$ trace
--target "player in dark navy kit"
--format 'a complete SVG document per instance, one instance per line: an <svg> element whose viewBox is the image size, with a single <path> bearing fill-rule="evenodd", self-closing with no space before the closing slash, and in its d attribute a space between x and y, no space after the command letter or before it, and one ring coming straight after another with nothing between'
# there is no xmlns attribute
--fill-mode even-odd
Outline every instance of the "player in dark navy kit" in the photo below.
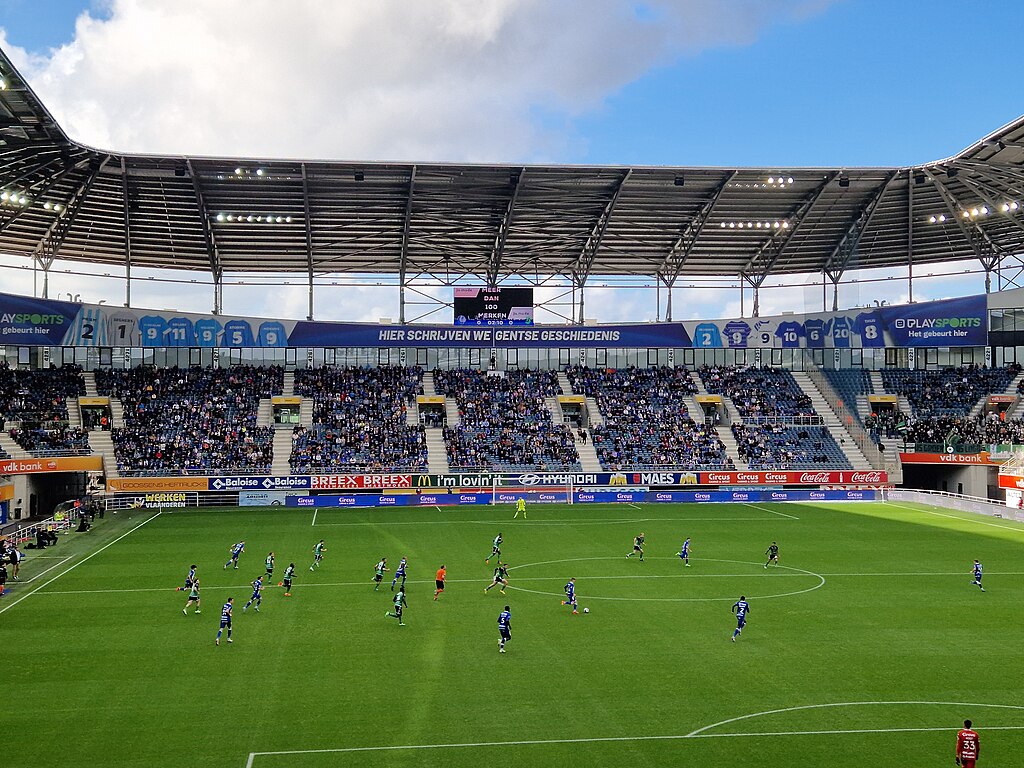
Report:
<svg viewBox="0 0 1024 768"><path fill-rule="evenodd" d="M176 588L176 591L187 591L191 589L192 585L196 580L196 574L197 566L196 564L192 564L184 582L184 586Z"/></svg>
<svg viewBox="0 0 1024 768"><path fill-rule="evenodd" d="M741 633L745 626L747 615L749 611L749 606L744 596L741 595L740 599L733 605L732 610L736 614L737 625L732 636L732 642L735 642L737 638Z"/></svg>
<svg viewBox="0 0 1024 768"><path fill-rule="evenodd" d="M227 630L227 642L232 644L232 620L233 598L229 597L226 603L223 605L220 620L220 624L215 641L215 645L219 646L221 636L225 629Z"/></svg>
<svg viewBox="0 0 1024 768"><path fill-rule="evenodd" d="M493 587L498 586L502 594L505 594L505 588L508 584L507 564L503 563L499 559L498 565L494 572L492 579L492 583L483 589L485 594Z"/></svg>
<svg viewBox="0 0 1024 768"><path fill-rule="evenodd" d="M494 538L492 545L492 553L484 560L486 565L492 557L496 557L500 559L501 553L500 546L503 540L501 532Z"/></svg>
<svg viewBox="0 0 1024 768"><path fill-rule="evenodd" d="M403 614L404 608L407 604L405 594L404 587L400 587L398 591L393 598L394 608L394 612L386 612L386 617L397 618L399 625L404 626Z"/></svg>
<svg viewBox="0 0 1024 768"><path fill-rule="evenodd" d="M690 566L689 562L690 550L690 539L688 536L684 541L678 556L684 561L686 567Z"/></svg>
<svg viewBox="0 0 1024 768"><path fill-rule="evenodd" d="M765 563L764 568L767 569L769 565L774 564L778 567L779 553L779 548L776 542L773 541L765 553L769 560Z"/></svg>
<svg viewBox="0 0 1024 768"><path fill-rule="evenodd" d="M631 557L635 554L639 554L639 560L643 562L643 547L645 540L645 535L642 531L638 536L634 537L633 551L627 554L627 558Z"/></svg>
<svg viewBox="0 0 1024 768"><path fill-rule="evenodd" d="M982 585L983 569L982 564L975 558L973 565L973 575L974 579L972 584L979 587L982 593L986 591Z"/></svg>
<svg viewBox="0 0 1024 768"><path fill-rule="evenodd" d="M396 584L400 578L401 580L400 589L404 591L407 575L406 567L407 567L407 557L402 557L396 569L391 587L391 591L394 592Z"/></svg>
<svg viewBox="0 0 1024 768"><path fill-rule="evenodd" d="M261 576L251 583L253 591L251 598L243 607L243 613L252 605L255 604L254 612L259 612L262 599L263 577Z"/></svg>
<svg viewBox="0 0 1024 768"><path fill-rule="evenodd" d="M573 614L578 614L577 598L575 592L575 579L573 576L563 588L566 596L566 599L560 604L571 606Z"/></svg>
<svg viewBox="0 0 1024 768"><path fill-rule="evenodd" d="M503 610L498 619L498 623L500 639L498 644L500 653L505 653L505 644L511 640L510 621L511 621L510 606L506 605Z"/></svg>
<svg viewBox="0 0 1024 768"><path fill-rule="evenodd" d="M245 540L239 542L231 547L231 554L228 562L224 564L224 569L226 569L233 564L234 569L238 569L238 562L240 555L244 552Z"/></svg>

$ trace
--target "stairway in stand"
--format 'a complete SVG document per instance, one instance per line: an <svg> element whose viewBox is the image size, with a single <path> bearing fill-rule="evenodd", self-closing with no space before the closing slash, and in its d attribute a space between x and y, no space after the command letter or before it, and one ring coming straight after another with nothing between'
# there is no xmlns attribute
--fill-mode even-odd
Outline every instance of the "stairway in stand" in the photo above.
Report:
<svg viewBox="0 0 1024 768"><path fill-rule="evenodd" d="M273 440L273 448L272 473L275 476L287 476L291 474L290 459L292 444L292 432L291 425L281 425L276 429Z"/></svg>
<svg viewBox="0 0 1024 768"><path fill-rule="evenodd" d="M428 469L431 474L447 474L450 470L448 462L446 446L443 436L443 430L440 428L425 428L425 435L428 454Z"/></svg>
<svg viewBox="0 0 1024 768"><path fill-rule="evenodd" d="M294 388L295 382L295 371L285 371L283 377L282 396L288 397L292 397L296 394Z"/></svg>
<svg viewBox="0 0 1024 768"><path fill-rule="evenodd" d="M576 445L581 466L584 472L591 473L599 473L605 471L602 466L595 448L590 430L584 430L587 436L587 443L582 443L577 441Z"/></svg>
<svg viewBox="0 0 1024 768"><path fill-rule="evenodd" d="M0 431L0 448L14 459L24 459L31 458L29 454L9 436L9 432L5 431Z"/></svg>
<svg viewBox="0 0 1024 768"><path fill-rule="evenodd" d="M810 399L815 412L822 418L824 425L855 470L870 470L874 468L855 442L852 436L824 396L821 393L813 381L804 371L791 371L792 376L801 389Z"/></svg>
<svg viewBox="0 0 1024 768"><path fill-rule="evenodd" d="M89 443L93 451L102 457L105 475L107 479L116 478L120 477L113 443L110 431L94 430L89 433Z"/></svg>

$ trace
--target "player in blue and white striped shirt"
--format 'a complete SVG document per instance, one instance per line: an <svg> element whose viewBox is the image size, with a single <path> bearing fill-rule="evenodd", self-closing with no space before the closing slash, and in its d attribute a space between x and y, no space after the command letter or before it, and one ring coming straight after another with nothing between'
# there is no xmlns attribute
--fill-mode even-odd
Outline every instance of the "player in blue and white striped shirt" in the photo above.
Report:
<svg viewBox="0 0 1024 768"><path fill-rule="evenodd" d="M396 584L400 578L402 582L400 588L404 591L407 575L406 569L407 563L407 558L402 557L396 569L391 587L391 591L394 592Z"/></svg>
<svg viewBox="0 0 1024 768"><path fill-rule="evenodd" d="M263 577L259 576L256 580L251 583L253 590L251 598L243 607L243 613L247 610L249 606L255 603L255 612L259 612L262 599Z"/></svg>
<svg viewBox="0 0 1024 768"><path fill-rule="evenodd" d="M732 610L736 615L737 621L737 626L732 636L732 641L735 642L745 626L746 618L749 611L749 606L744 596L741 595L740 599L733 605Z"/></svg>
<svg viewBox="0 0 1024 768"><path fill-rule="evenodd" d="M678 556L684 561L686 567L690 567L689 560L690 539L691 538L687 537L682 545L681 550Z"/></svg>
<svg viewBox="0 0 1024 768"><path fill-rule="evenodd" d="M982 585L983 568L979 560L975 559L973 566L973 576L974 578L973 585L978 586L981 591L985 593L985 589Z"/></svg>
<svg viewBox="0 0 1024 768"><path fill-rule="evenodd" d="M184 586L176 588L176 591L188 591L191 587L196 578L197 565L192 564L184 582Z"/></svg>
<svg viewBox="0 0 1024 768"><path fill-rule="evenodd" d="M227 633L227 642L232 644L232 620L233 598L229 597L226 603L223 605L220 620L220 625L216 637L215 644L219 647L221 635L226 627Z"/></svg>
<svg viewBox="0 0 1024 768"><path fill-rule="evenodd" d="M232 546L229 561L224 565L224 569L226 569L231 565L233 565L234 569L238 569L238 561L239 557L244 551L245 542L243 540Z"/></svg>
<svg viewBox="0 0 1024 768"><path fill-rule="evenodd" d="M510 625L511 616L510 611L510 606L506 605L498 618L498 623L500 639L498 644L500 653L505 653L505 643L511 640Z"/></svg>

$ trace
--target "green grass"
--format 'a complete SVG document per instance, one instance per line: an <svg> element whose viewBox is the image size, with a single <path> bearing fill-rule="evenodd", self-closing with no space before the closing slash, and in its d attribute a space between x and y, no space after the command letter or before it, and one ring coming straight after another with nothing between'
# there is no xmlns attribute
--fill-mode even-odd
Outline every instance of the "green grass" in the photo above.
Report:
<svg viewBox="0 0 1024 768"><path fill-rule="evenodd" d="M52 554L73 558L32 582L28 580L60 560L30 560L0 605L0 649L8 679L4 726L20 765L189 766L244 767L251 753L419 745L476 745L418 749L255 755L251 767L474 766L496 762L542 766L700 765L705 766L928 766L952 764L953 732L969 716L983 735L983 765L1011 765L1024 748L1024 710L979 705L1023 705L1016 663L1024 642L1020 606L1024 598L1023 527L999 520L910 505L783 505L532 506L529 521L513 520L508 508L345 510L310 511L271 509L140 511L102 521L90 535L70 534ZM382 554L393 568L404 553L411 560L407 627L383 616L391 602L390 575L379 593L372 590L372 566ZM240 611L269 549L277 553L277 576L294 559L298 575L291 599L271 587L259 615ZM513 566L508 594L482 593L492 571L483 561L498 530L505 534L504 557ZM182 616L185 595L174 591L192 561L201 565L203 614ZM213 646L220 604L235 596L234 645ZM752 604L747 630L733 645L730 607L742 592ZM573 575L588 615L573 616L560 605L561 587ZM506 601L513 610L513 641L498 655L496 618ZM446 563L450 585L439 602L431 601L434 570ZM779 541L783 568L764 571L762 553L773 538ZM246 539L241 570L222 570L230 544ZM970 563L977 556L986 566L986 594L970 586ZM647 562L624 558L639 531L647 533ZM322 536L329 547L321 570L310 574L311 547ZM693 537L693 566L686 569L675 555L685 535ZM722 721L782 709L788 710L722 724L692 738L677 738ZM497 746L487 742L541 742Z"/></svg>

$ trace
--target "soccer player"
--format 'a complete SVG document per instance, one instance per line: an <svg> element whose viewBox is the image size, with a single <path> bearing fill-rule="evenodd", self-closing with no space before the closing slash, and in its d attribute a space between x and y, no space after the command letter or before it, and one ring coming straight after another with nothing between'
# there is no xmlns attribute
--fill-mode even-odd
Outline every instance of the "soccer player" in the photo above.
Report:
<svg viewBox="0 0 1024 768"><path fill-rule="evenodd" d="M778 567L779 554L779 548L776 542L774 540L764 554L767 554L768 560L764 566L766 570L773 562Z"/></svg>
<svg viewBox="0 0 1024 768"><path fill-rule="evenodd" d="M223 605L220 620L220 625L216 637L215 644L219 647L221 636L225 629L227 630L227 642L232 644L232 620L233 598L229 597L226 603Z"/></svg>
<svg viewBox="0 0 1024 768"><path fill-rule="evenodd" d="M188 608L195 604L195 613L197 614L201 613L200 606L200 586L198 578L193 578L189 586L189 596L186 604L183 610L183 614L187 615Z"/></svg>
<svg viewBox="0 0 1024 768"><path fill-rule="evenodd" d="M271 584L274 570L274 553L270 551L265 561L266 574L265 575L265 580L267 584Z"/></svg>
<svg viewBox="0 0 1024 768"><path fill-rule="evenodd" d="M249 606L255 603L255 612L259 612L262 599L263 576L259 576L255 581L251 582L253 590L253 593L250 599L243 607L243 613L247 610Z"/></svg>
<svg viewBox="0 0 1024 768"><path fill-rule="evenodd" d="M228 566L233 565L234 569L238 569L238 561L239 557L244 551L245 542L243 540L231 547L229 561L224 565L224 569L228 569Z"/></svg>
<svg viewBox="0 0 1024 768"><path fill-rule="evenodd" d="M746 618L749 611L749 606L744 596L741 595L740 599L733 605L732 610L736 615L737 622L737 626L732 636L732 642L735 642L745 626Z"/></svg>
<svg viewBox="0 0 1024 768"><path fill-rule="evenodd" d="M197 566L196 564L192 564L184 582L184 586L176 588L176 591L185 591L189 590L197 579L196 574Z"/></svg>
<svg viewBox="0 0 1024 768"><path fill-rule="evenodd" d="M375 583L374 591L377 591L382 582L384 573L388 570L386 563L387 563L386 558L382 557L375 567L375 575L373 579Z"/></svg>
<svg viewBox="0 0 1024 768"><path fill-rule="evenodd" d="M498 623L500 639L498 644L500 653L505 653L505 644L511 639L510 626L511 615L510 612L510 606L506 605L498 618Z"/></svg>
<svg viewBox="0 0 1024 768"><path fill-rule="evenodd" d="M437 601L440 594L444 591L445 587L446 569L443 563L436 573L435 584L436 589L433 600Z"/></svg>
<svg viewBox="0 0 1024 768"><path fill-rule="evenodd" d="M491 588L499 585L501 594L505 594L505 588L508 584L508 579L507 572L508 566L499 560L498 562L498 566L494 571L492 582L489 586L484 588L484 594Z"/></svg>
<svg viewBox="0 0 1024 768"><path fill-rule="evenodd" d="M985 588L982 585L983 568L979 560L975 559L973 565L973 575L974 579L972 584L979 587L982 592L985 592Z"/></svg>
<svg viewBox="0 0 1024 768"><path fill-rule="evenodd" d="M964 720L964 728L958 731L955 754L956 765L966 768L975 768L976 762L980 754L979 734L972 729L972 720Z"/></svg>
<svg viewBox="0 0 1024 768"><path fill-rule="evenodd" d="M564 591L566 595L566 599L561 602L562 605L569 605L572 609L572 614L578 614L577 603L575 592L575 579L573 576L564 587Z"/></svg>
<svg viewBox="0 0 1024 768"><path fill-rule="evenodd" d="M681 550L678 556L684 561L686 567L690 567L689 561L690 539L691 538L687 537L682 545Z"/></svg>
<svg viewBox="0 0 1024 768"><path fill-rule="evenodd" d="M407 557L402 557L397 567L391 587L391 591L394 592L396 583L400 577L402 582L399 589L404 590L407 576L406 570L407 562Z"/></svg>
<svg viewBox="0 0 1024 768"><path fill-rule="evenodd" d="M295 568L294 563L290 563L283 576L283 580L280 586L283 586L285 590L285 596L287 597L291 596L292 580L294 576Z"/></svg>
<svg viewBox="0 0 1024 768"><path fill-rule="evenodd" d="M496 557L500 559L501 552L500 547L503 540L501 532L494 538L492 545L492 552L485 560L485 564L489 563L490 557Z"/></svg>
<svg viewBox="0 0 1024 768"><path fill-rule="evenodd" d="M633 555L639 553L639 557L640 561L643 561L643 547L645 540L645 535L642 531L638 536L634 537L633 551L627 555L627 559Z"/></svg>
<svg viewBox="0 0 1024 768"><path fill-rule="evenodd" d="M526 505L524 497L518 497L516 511L514 519L518 517L521 512L525 520L527 516L526 511Z"/></svg>
<svg viewBox="0 0 1024 768"><path fill-rule="evenodd" d="M393 596L394 609L394 613L390 612L386 612L386 617L390 617L397 618L400 626L404 626L403 615L403 610L406 604L406 600L404 588L400 587L398 592Z"/></svg>
<svg viewBox="0 0 1024 768"><path fill-rule="evenodd" d="M314 562L310 567L310 571L320 567L320 564L323 558L323 554L326 550L324 541L322 538L314 547Z"/></svg>
<svg viewBox="0 0 1024 768"><path fill-rule="evenodd" d="M5 564L0 560L0 597L5 593L6 585L8 574Z"/></svg>

